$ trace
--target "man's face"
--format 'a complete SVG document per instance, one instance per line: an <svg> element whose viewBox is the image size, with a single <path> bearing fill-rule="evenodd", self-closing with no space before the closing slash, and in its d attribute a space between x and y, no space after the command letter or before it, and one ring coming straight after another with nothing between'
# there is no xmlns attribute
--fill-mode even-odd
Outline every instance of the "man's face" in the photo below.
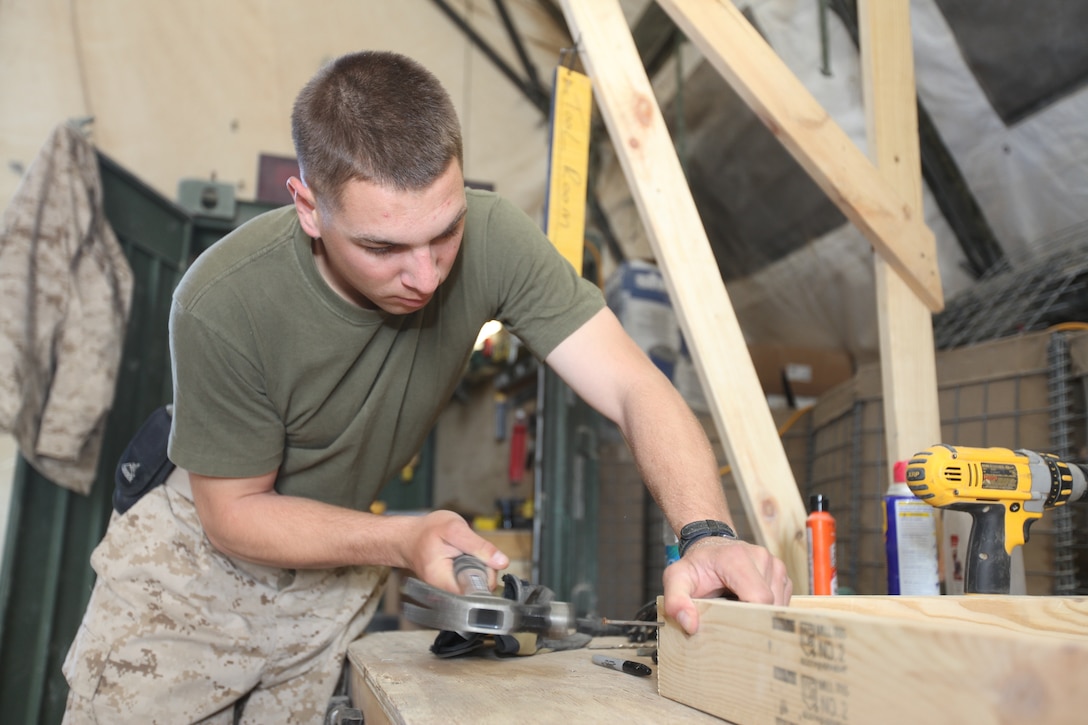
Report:
<svg viewBox="0 0 1088 725"><path fill-rule="evenodd" d="M466 200L462 173L457 162L452 162L445 172L428 187L419 191L397 191L364 181L350 181L342 191L340 208L335 211L314 205L312 192L295 179L290 183L303 229L316 240L314 250L318 269L333 289L346 299L365 308L378 308L393 314L406 314L424 307L448 275L457 256L463 235Z"/></svg>

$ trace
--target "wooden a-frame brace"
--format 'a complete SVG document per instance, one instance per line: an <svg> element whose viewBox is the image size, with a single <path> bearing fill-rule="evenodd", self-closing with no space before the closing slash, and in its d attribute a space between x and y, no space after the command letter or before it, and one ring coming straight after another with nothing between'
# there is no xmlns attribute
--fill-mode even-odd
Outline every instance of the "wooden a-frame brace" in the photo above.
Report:
<svg viewBox="0 0 1088 725"><path fill-rule="evenodd" d="M862 1L862 38L871 147L879 166L874 166L834 122L729 0L658 0L664 9L879 253L876 261L889 459L898 461L939 440L939 429L930 314L944 306L933 236L922 218L907 0ZM806 511L753 366L742 334L662 115L617 0L562 0L563 10L594 86L597 100L667 285L749 518L760 543L785 561L797 594L808 593L804 521ZM876 127L905 112L908 117L887 133ZM874 73L893 73L891 86L874 82Z"/></svg>

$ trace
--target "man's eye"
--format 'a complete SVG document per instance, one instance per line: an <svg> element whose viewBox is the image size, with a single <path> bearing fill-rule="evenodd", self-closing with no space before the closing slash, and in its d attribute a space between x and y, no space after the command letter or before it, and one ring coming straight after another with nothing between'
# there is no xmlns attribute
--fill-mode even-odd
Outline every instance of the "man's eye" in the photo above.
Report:
<svg viewBox="0 0 1088 725"><path fill-rule="evenodd" d="M381 247L366 247L365 249L370 253L378 256L382 256L390 254L395 248L391 246L383 246Z"/></svg>

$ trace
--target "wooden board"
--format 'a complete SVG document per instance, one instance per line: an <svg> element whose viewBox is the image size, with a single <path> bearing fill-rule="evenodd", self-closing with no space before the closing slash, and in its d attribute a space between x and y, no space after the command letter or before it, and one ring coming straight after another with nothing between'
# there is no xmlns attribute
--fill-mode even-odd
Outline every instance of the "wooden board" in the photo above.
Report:
<svg viewBox="0 0 1088 725"><path fill-rule="evenodd" d="M484 539L494 544L505 554L509 557L510 563L508 567L499 574L498 586L502 587L501 574L510 574L528 581L533 581L532 570L533 559L532 552L532 533L531 529L482 530L478 529L474 531Z"/></svg>
<svg viewBox="0 0 1088 725"><path fill-rule="evenodd" d="M914 210L919 219L923 205L909 0L861 0L858 5L862 76L869 150L881 176ZM905 460L929 446L942 441L941 436L932 317L930 311L883 257L874 259L887 461ZM949 536L953 533L966 543L972 520L966 512L941 511L941 566L948 591L961 594L964 585L954 579ZM1022 572L1011 585L1014 593L1027 591ZM958 553L963 557L964 545Z"/></svg>
<svg viewBox="0 0 1088 725"><path fill-rule="evenodd" d="M735 475L749 521L760 543L784 560L797 592L807 591L807 570L804 528L806 512L747 349L745 341L659 107L617 0L562 0L565 15L595 89L596 98L642 218L693 359L728 460Z"/></svg>
<svg viewBox="0 0 1088 725"><path fill-rule="evenodd" d="M859 7L862 72L870 152L881 175L921 217L922 197L916 99L911 42L909 0L861 0ZM889 461L905 460L941 439L932 318L930 311L882 257L874 259L880 341L886 446Z"/></svg>
<svg viewBox="0 0 1088 725"><path fill-rule="evenodd" d="M399 725L540 723L595 723L618 722L643 723L716 723L718 719L657 694L656 667L649 658L635 656L631 649L584 649L501 659L472 656L441 660L428 651L435 631L369 633L349 646L348 657L352 667L352 697L356 707L362 710L367 724L395 723ZM651 666L656 673L648 677L632 676L593 664L590 657L597 653L625 657ZM623 638L594 639L594 645L624 643Z"/></svg>
<svg viewBox="0 0 1088 725"><path fill-rule="evenodd" d="M846 596L829 598L808 596L795 598L790 604L796 608L827 610L875 615L894 619L911 619L928 622L945 619L965 622L972 625L988 625L1002 630L1023 632L1038 636L1067 636L1088 637L1088 599L1078 597L982 596L961 595L957 596Z"/></svg>
<svg viewBox="0 0 1088 725"><path fill-rule="evenodd" d="M812 723L844 725L886 722L923 722L929 725L1020 723L1055 725L1083 721L1082 673L1088 670L1088 598L970 597L844 597L798 598L790 608L699 599L701 630L690 638L671 620L661 629L659 684L661 694L736 723Z"/></svg>
<svg viewBox="0 0 1088 725"><path fill-rule="evenodd" d="M494 530L480 529L474 529L475 533L496 546L512 560L519 560L532 561L532 531L528 529L498 529Z"/></svg>
<svg viewBox="0 0 1088 725"><path fill-rule="evenodd" d="M892 187L801 83L730 0L659 0L659 4L843 213L861 231L884 260L890 264L933 313L942 310L944 302L937 262L935 238L915 205ZM909 26L900 29L909 37Z"/></svg>

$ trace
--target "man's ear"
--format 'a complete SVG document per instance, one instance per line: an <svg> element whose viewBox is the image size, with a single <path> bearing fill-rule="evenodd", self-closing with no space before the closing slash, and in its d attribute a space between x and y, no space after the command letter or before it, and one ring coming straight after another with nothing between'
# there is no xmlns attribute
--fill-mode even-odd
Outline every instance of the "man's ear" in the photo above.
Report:
<svg viewBox="0 0 1088 725"><path fill-rule="evenodd" d="M292 196L298 217L301 225L306 234L312 238L317 238L321 237L318 219L318 212L314 195L307 185L300 178L292 176L286 182L287 187Z"/></svg>

